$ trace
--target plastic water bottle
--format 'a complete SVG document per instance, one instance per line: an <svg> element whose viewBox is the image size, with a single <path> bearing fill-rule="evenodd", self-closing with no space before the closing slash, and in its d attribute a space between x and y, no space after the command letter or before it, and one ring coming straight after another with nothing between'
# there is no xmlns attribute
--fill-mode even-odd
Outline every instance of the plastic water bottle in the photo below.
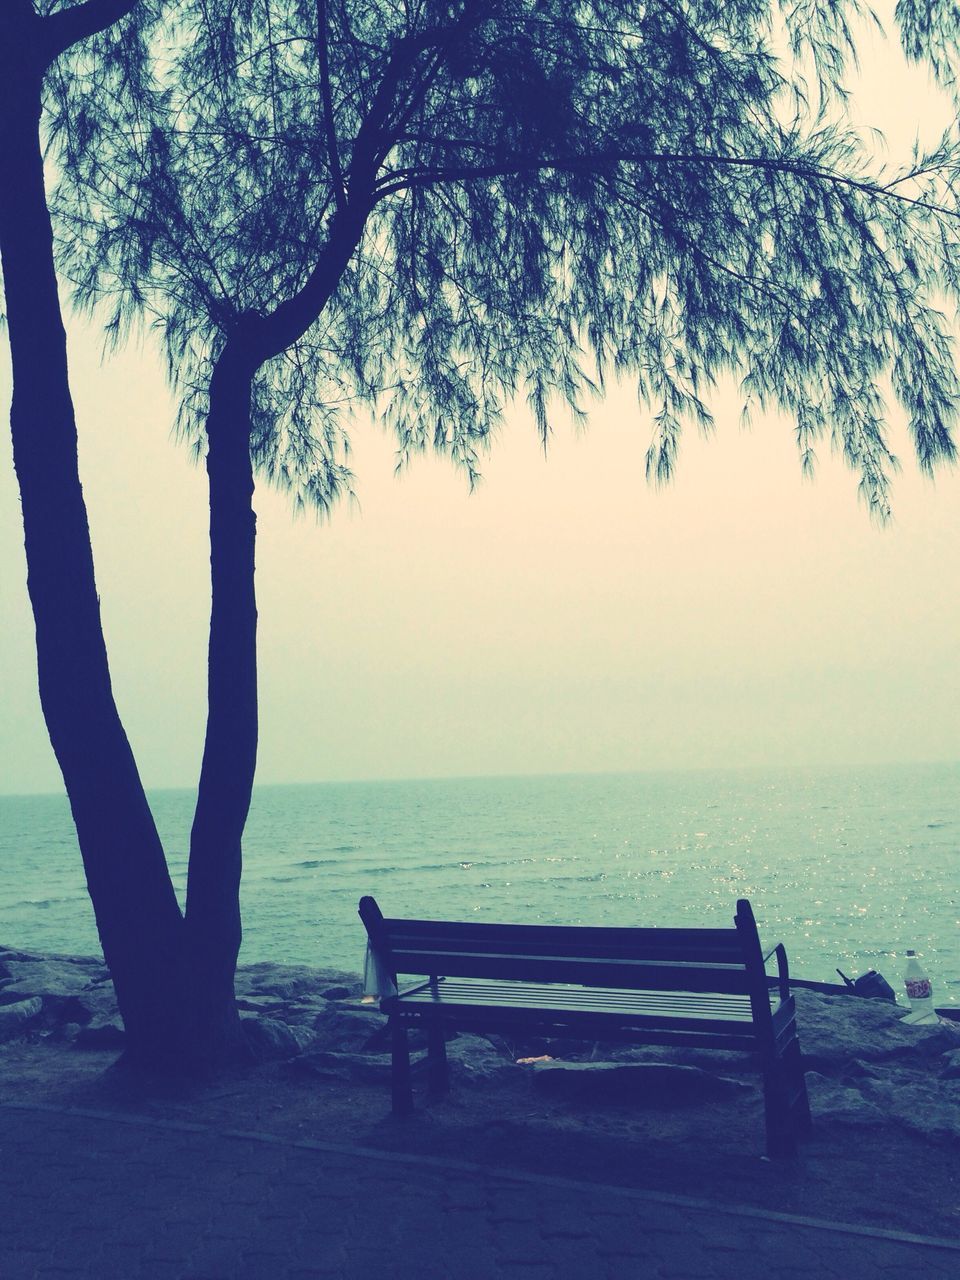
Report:
<svg viewBox="0 0 960 1280"><path fill-rule="evenodd" d="M904 980L907 994L911 1007L911 1015L927 1015L934 1016L934 1011L931 982L918 960L914 950L906 950L907 962L904 974Z"/></svg>

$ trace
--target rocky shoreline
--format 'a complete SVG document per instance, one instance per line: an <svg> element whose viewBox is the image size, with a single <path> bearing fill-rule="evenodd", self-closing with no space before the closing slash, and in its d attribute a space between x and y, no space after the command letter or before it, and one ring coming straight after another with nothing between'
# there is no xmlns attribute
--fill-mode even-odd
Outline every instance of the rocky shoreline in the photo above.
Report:
<svg viewBox="0 0 960 1280"><path fill-rule="evenodd" d="M960 1024L943 1020L929 1025L903 1025L905 1009L889 1002L796 990L800 1035L814 1120L870 1129L891 1124L930 1140L960 1138ZM748 1062L737 1054L534 1040L513 1044L498 1036L458 1035L448 1046L454 1087L496 1088L527 1074L538 1094L587 1107L629 1101L639 1106L696 1107L759 1094L759 1080ZM375 1005L361 1003L361 980L358 974L327 968L261 963L239 966L236 987L243 1028L254 1058L283 1062L290 1073L331 1083L388 1084L391 1069L385 1022ZM0 946L0 1043L17 1041L120 1051L125 1036L104 962L92 957L35 954ZM425 1047L415 1044L414 1071L424 1068ZM522 1066L516 1060L523 1057L543 1060Z"/></svg>

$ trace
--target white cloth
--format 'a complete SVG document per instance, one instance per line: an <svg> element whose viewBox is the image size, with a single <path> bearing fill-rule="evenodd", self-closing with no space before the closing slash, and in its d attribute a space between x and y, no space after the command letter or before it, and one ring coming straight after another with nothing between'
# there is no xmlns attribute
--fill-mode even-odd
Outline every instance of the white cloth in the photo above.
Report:
<svg viewBox="0 0 960 1280"><path fill-rule="evenodd" d="M363 971L363 995L383 998L397 995L397 987L391 972L368 939L365 953Z"/></svg>

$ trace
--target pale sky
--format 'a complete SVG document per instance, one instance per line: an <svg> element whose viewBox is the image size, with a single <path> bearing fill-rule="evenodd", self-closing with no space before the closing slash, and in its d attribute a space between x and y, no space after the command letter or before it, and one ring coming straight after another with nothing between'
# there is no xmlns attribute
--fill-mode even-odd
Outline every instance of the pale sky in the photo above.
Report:
<svg viewBox="0 0 960 1280"><path fill-rule="evenodd" d="M558 431L546 462L525 413L513 414L485 466L485 483L473 496L448 463L422 458L402 479L393 478L391 443L374 424L359 423L353 434L359 510L344 506L326 523L292 517L287 499L261 487L257 494L261 733L259 783L335 779L958 759L960 755L960 606L954 565L960 560L960 474L942 471L935 485L919 477L905 436L894 443L905 467L894 488L894 523L878 530L856 498L856 478L823 446L816 482L802 481L788 421L760 420L745 434L732 398L717 401L718 433L711 442L687 433L674 485L657 493L643 479L650 423L626 387L595 408L587 434ZM71 370L80 431L81 462L115 693L147 786L193 786L202 748L209 593L205 474L170 437L174 404L151 351L128 351L101 366L97 334L70 321ZM7 442L0 457L0 792L59 790L62 786L40 713L16 487ZM894 72L893 58L872 41L862 49L869 84L859 114L887 130L893 152L913 134L933 101L923 75ZM10 381L7 364L0 367L0 395L7 406Z"/></svg>

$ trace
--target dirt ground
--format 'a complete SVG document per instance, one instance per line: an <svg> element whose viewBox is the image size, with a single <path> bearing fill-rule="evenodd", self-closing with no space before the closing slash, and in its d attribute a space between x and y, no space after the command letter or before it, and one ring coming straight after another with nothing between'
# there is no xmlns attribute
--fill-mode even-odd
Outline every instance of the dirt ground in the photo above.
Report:
<svg viewBox="0 0 960 1280"><path fill-rule="evenodd" d="M398 1121L390 1115L387 1085L321 1080L290 1063L270 1063L233 1070L212 1083L171 1086L137 1080L114 1066L115 1052L83 1050L38 1039L0 1046L0 1098L200 1123L220 1129L236 1129L447 1157L701 1198L729 1205L744 1205L930 1235L960 1237L960 1164L954 1144L924 1139L895 1125L851 1128L835 1122L817 1125L797 1158L771 1161L763 1156L763 1117L759 1089L719 1102L667 1106L617 1102L590 1106L545 1096L535 1087L530 1068L517 1067L515 1077L477 1084L455 1083L447 1098L432 1103L420 1095L414 1116Z"/></svg>

